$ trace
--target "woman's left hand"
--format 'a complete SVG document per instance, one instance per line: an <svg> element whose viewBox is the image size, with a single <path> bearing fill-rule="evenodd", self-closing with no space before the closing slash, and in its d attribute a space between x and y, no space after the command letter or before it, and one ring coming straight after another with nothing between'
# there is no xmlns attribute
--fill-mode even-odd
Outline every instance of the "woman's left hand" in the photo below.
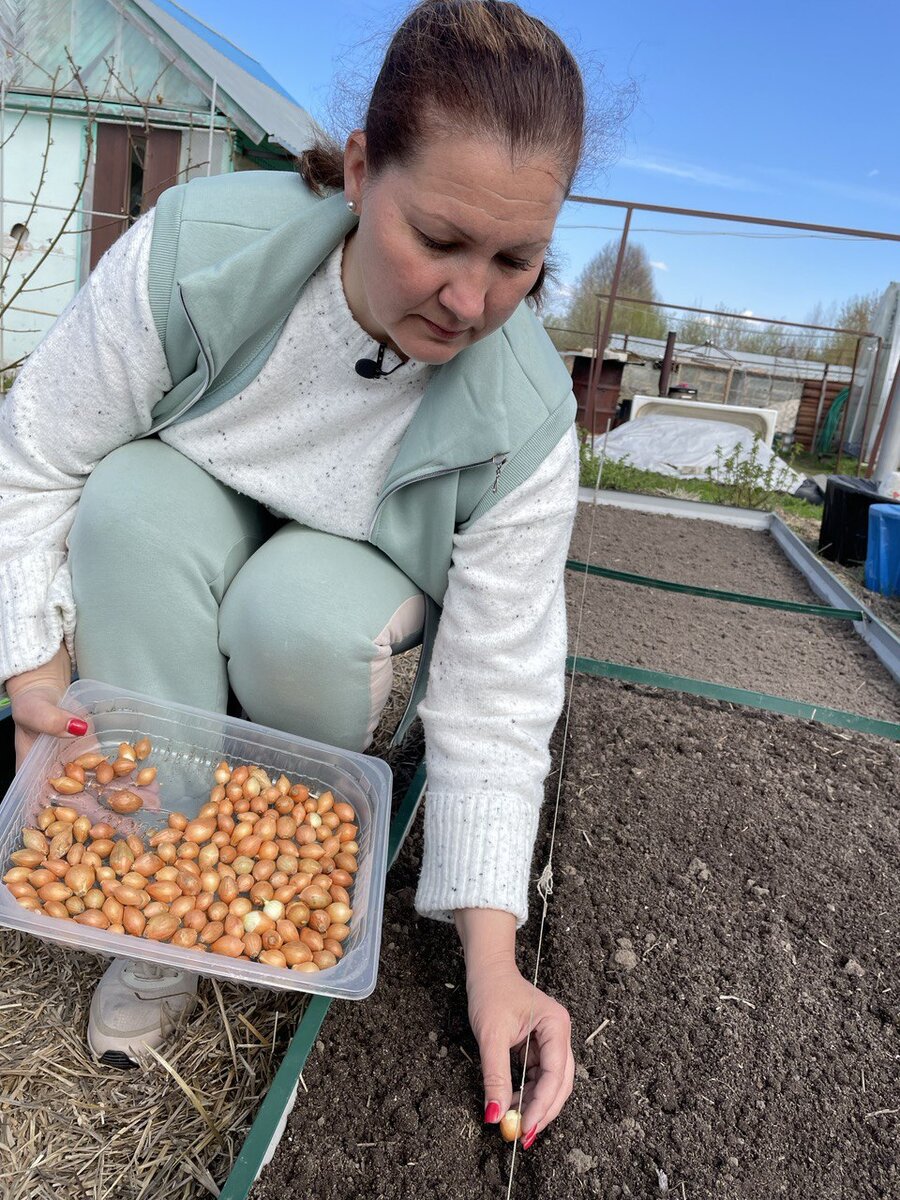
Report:
<svg viewBox="0 0 900 1200"><path fill-rule="evenodd" d="M529 1150L536 1138L560 1112L574 1085L574 1060L571 1045L571 1022L566 1009L523 977L516 966L514 956L504 952L490 954L481 954L471 940L465 941L469 1022L479 1045L485 1093L485 1122L495 1123L513 1106L514 1092L510 1066L510 1050L518 1053L520 1066L530 1028L531 1034L528 1046L524 1096L514 1095L522 1115L522 1147ZM496 912L495 917L509 917Z"/></svg>

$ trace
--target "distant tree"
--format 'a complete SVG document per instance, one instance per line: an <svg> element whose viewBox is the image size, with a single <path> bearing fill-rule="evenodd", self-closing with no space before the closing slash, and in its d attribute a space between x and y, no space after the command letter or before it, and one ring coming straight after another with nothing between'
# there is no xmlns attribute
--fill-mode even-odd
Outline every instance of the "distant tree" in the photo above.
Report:
<svg viewBox="0 0 900 1200"><path fill-rule="evenodd" d="M720 349L738 354L742 352L762 354L780 358L804 359L850 366L853 360L857 340L852 334L834 333L817 335L812 331L771 323L749 322L720 303L713 315L695 314L677 321L679 343L691 346L712 345ZM864 331L869 330L881 293L874 292L867 295L854 295L843 301L817 305L806 315L806 322L813 325Z"/></svg>
<svg viewBox="0 0 900 1200"><path fill-rule="evenodd" d="M811 324L832 326L842 329L864 331L869 330L881 297L881 292L874 291L868 294L853 295L843 301L825 305L817 304L806 318ZM825 337L809 354L809 358L848 366L852 365L857 339L852 334L834 333Z"/></svg>
<svg viewBox="0 0 900 1200"><path fill-rule="evenodd" d="M712 314L692 314L678 322L678 342L688 346L699 347L707 345L738 355L742 352L789 358L805 357L805 342L794 335L791 329L776 323L761 323L752 321L720 304Z"/></svg>
<svg viewBox="0 0 900 1200"><path fill-rule="evenodd" d="M607 302L599 300L598 295L608 293L612 283L619 246L618 239L613 239L585 266L573 288L567 304L561 311L548 314L545 324L559 349L580 349L592 344L597 321L598 305ZM636 242L627 245L617 295L644 300L659 301L660 297L655 285L653 270L646 249ZM664 338L667 326L658 309L616 301L611 332L655 338Z"/></svg>

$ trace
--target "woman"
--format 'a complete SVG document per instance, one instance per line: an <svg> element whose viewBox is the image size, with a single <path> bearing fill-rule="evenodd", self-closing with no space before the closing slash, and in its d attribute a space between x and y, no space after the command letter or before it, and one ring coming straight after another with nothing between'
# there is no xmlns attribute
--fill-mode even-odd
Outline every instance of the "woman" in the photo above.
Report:
<svg viewBox="0 0 900 1200"><path fill-rule="evenodd" d="M358 750L367 745L391 687L390 655L424 640L426 694L419 705L428 747L426 846L416 906L423 915L455 921L465 953L470 1021L482 1054L486 1121L496 1122L511 1103L510 1051L532 1035L522 1121L526 1148L559 1112L573 1085L568 1013L518 974L514 931L527 915L528 874L552 728L562 706L565 630L562 578L576 495L574 407L567 375L525 300L541 291L545 253L581 154L585 105L578 68L558 37L513 4L493 0L424 0L397 30L376 83L365 120L340 153L318 146L300 160L302 179L263 173L212 178L173 189L113 247L24 367L0 414L0 595L3 601L0 670L12 701L20 755L40 731L65 736L84 731L57 707L76 660L81 674L162 698L223 711L231 690L250 719ZM114 962L94 996L88 1040L112 1062L160 1039L197 986L185 973L143 973Z"/></svg>

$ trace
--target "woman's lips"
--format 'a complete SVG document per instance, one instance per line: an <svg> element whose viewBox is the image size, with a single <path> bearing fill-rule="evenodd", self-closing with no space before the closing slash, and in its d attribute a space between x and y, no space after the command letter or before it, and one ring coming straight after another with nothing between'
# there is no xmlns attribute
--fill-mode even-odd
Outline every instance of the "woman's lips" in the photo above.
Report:
<svg viewBox="0 0 900 1200"><path fill-rule="evenodd" d="M466 329L455 331L448 330L434 323L423 316L422 319L428 327L433 335L443 340L450 341L457 339L467 332Z"/></svg>

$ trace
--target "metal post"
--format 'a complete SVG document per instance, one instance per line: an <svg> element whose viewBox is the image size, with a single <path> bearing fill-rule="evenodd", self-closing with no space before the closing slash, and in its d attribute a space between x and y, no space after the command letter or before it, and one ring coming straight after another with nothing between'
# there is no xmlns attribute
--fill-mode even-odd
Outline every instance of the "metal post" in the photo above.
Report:
<svg viewBox="0 0 900 1200"><path fill-rule="evenodd" d="M883 338L878 334L875 353L867 381L867 390L863 418L863 426L859 454L857 477L860 473L863 459L866 455L866 442L869 431L869 418L875 386L876 373L880 365L880 360L883 344Z"/></svg>
<svg viewBox="0 0 900 1200"><path fill-rule="evenodd" d="M848 392L842 425L844 427L851 404L860 349L862 339L856 338L855 349L853 361L851 369L851 378L848 385ZM862 457L862 447L860 447L856 475L858 479L860 473L860 465ZM865 436L865 422L864 420L863 437L863 443Z"/></svg>
<svg viewBox="0 0 900 1200"><path fill-rule="evenodd" d="M594 390L597 365L600 328L603 305L599 303L593 338L593 356L590 364L586 405L590 415L591 449L592 454L594 450L594 439L596 435L595 426L595 395Z"/></svg>
<svg viewBox="0 0 900 1200"><path fill-rule="evenodd" d="M608 295L608 303L604 317L602 330L597 337L595 364L598 360L602 363L602 357L608 344L610 335L614 308L623 267L628 235L632 218L633 208L627 208L613 276Z"/></svg>
<svg viewBox="0 0 900 1200"><path fill-rule="evenodd" d="M847 399L844 405L844 413L841 417L841 430L838 436L838 461L834 465L834 475L841 475L841 453L844 449L844 432L847 426L847 416L850 411L850 394L857 371L857 360L859 356L859 338L857 338L857 347L853 357L853 367L850 373L850 382L847 389ZM860 455L864 452L860 450Z"/></svg>
<svg viewBox="0 0 900 1200"><path fill-rule="evenodd" d="M214 137L217 90L217 79L213 76L212 83L212 90L210 104L210 116L208 140L207 165L207 176L212 175L212 158Z"/></svg>
<svg viewBox="0 0 900 1200"><path fill-rule="evenodd" d="M812 444L808 449L811 454L815 454L815 446L818 435L822 412L827 389L827 382L829 365L826 361L822 377L819 396L812 437Z"/></svg>
<svg viewBox="0 0 900 1200"><path fill-rule="evenodd" d="M835 474L840 474L841 458L846 427L850 406L850 395L848 390L848 395L844 407L838 436L837 455L835 470ZM859 340L857 340L857 354L859 346ZM854 359L854 369L855 371L856 356Z"/></svg>
<svg viewBox="0 0 900 1200"><path fill-rule="evenodd" d="M660 397L666 397L667 395L675 346L676 335L676 331L669 331L667 335L665 350L660 373L658 393Z"/></svg>
<svg viewBox="0 0 900 1200"><path fill-rule="evenodd" d="M603 356L609 340L613 310L621 276L631 219L633 210L629 207L626 212L616 263L608 297L608 303L604 316L601 333L600 326L600 316L603 311L602 303L598 309L598 318L595 334L594 357L589 375L589 394L592 414L591 429L591 450L595 436L595 399L594 384L597 368L602 369Z"/></svg>
<svg viewBox="0 0 900 1200"><path fill-rule="evenodd" d="M896 446L897 438L896 420L892 420L894 403L900 383L900 360L898 362L885 404L884 411L867 468L866 477L871 479L878 463L880 449L889 424L892 426L891 436L888 440L888 444ZM879 470L875 477L878 483L883 482L887 475L897 468L895 461L884 471Z"/></svg>

